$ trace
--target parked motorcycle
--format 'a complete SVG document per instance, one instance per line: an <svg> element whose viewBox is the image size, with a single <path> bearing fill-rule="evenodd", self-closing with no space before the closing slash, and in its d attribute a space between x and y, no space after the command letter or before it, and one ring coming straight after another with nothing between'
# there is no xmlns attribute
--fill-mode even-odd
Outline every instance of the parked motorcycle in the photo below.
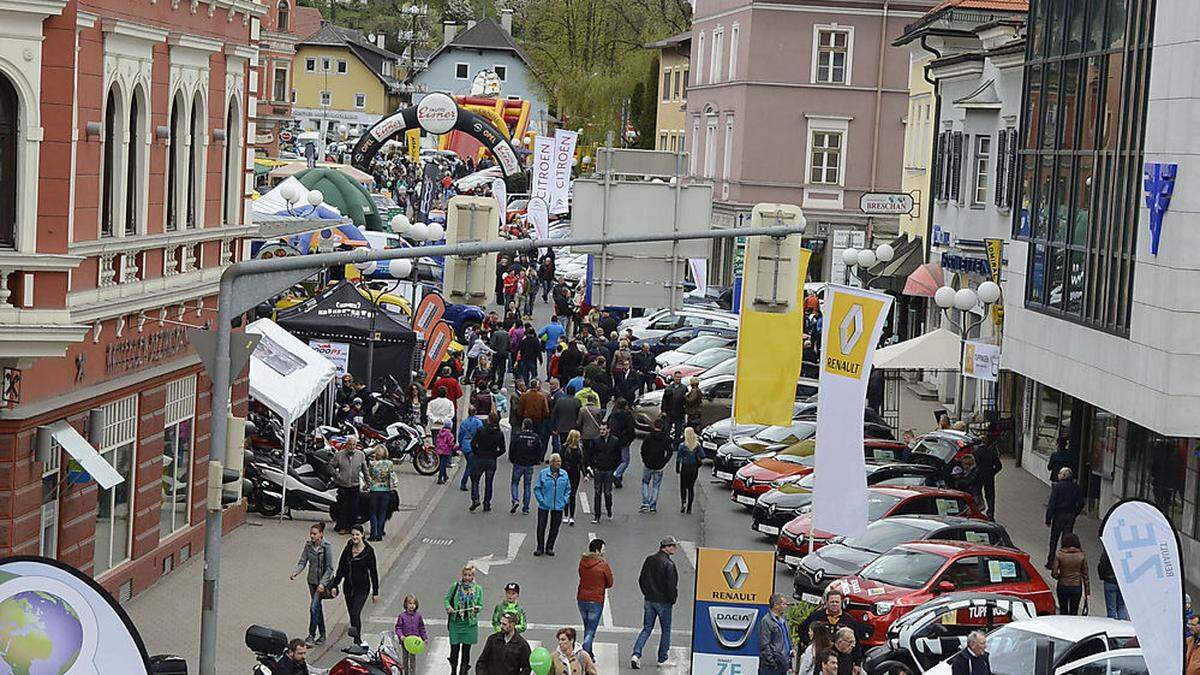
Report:
<svg viewBox="0 0 1200 675"><path fill-rule="evenodd" d="M384 444L391 459L400 463L410 456L417 474L429 476L437 472L438 459L431 446L420 429L401 421L398 414L389 414L380 410L397 412L395 403L389 398L377 393L372 393L374 415L372 419L392 419L383 432L365 423L360 423L357 428L362 438L369 443L373 442Z"/></svg>
<svg viewBox="0 0 1200 675"><path fill-rule="evenodd" d="M303 463L298 466L289 466L286 476L286 509L291 510L301 510L327 512L334 521L337 515L337 489L331 482L316 475L316 469ZM252 509L269 518L279 515L282 501L285 478L281 461L276 458L265 458L251 452L244 459L246 477L251 481L252 488L248 500ZM356 523L366 522L368 516L367 495L364 491L360 496L360 503L357 513ZM322 472L326 471L327 460L317 462ZM301 474L298 469L309 466L312 473Z"/></svg>
<svg viewBox="0 0 1200 675"><path fill-rule="evenodd" d="M400 675L402 670L400 653L393 634L384 632L379 634L376 648L354 646L343 649L344 657L328 671L309 665L309 672L315 675ZM246 631L245 644L255 655L257 662L252 671L252 675L270 675L272 667L286 651L288 642L287 636L281 631L253 624Z"/></svg>

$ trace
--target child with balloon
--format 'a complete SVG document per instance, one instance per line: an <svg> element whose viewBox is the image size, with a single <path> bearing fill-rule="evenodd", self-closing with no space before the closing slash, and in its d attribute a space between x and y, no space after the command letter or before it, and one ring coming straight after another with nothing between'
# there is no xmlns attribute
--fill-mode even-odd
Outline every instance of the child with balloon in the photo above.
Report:
<svg viewBox="0 0 1200 675"><path fill-rule="evenodd" d="M407 675L416 675L416 656L425 650L425 644L428 638L424 621L422 616L419 612L419 602L415 595L410 594L404 598L404 611L398 616L395 627L395 631L404 648L403 661L403 672Z"/></svg>

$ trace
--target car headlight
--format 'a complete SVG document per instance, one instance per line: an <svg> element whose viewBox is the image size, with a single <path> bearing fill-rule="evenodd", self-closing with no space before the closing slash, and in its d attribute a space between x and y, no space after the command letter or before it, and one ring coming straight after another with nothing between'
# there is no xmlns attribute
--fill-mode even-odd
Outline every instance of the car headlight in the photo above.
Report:
<svg viewBox="0 0 1200 675"><path fill-rule="evenodd" d="M873 610L874 614L881 616L889 614L894 609L894 602L884 601L874 603Z"/></svg>

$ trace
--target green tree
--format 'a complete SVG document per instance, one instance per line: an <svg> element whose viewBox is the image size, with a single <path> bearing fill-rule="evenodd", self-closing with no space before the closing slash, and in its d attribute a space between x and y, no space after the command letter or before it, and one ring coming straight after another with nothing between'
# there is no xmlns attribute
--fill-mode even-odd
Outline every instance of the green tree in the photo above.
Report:
<svg viewBox="0 0 1200 675"><path fill-rule="evenodd" d="M639 136L635 147L643 149L654 149L656 144L656 131L658 94L657 90L658 84L659 60L655 57L649 61L649 68L645 77L634 85L630 100L632 122Z"/></svg>

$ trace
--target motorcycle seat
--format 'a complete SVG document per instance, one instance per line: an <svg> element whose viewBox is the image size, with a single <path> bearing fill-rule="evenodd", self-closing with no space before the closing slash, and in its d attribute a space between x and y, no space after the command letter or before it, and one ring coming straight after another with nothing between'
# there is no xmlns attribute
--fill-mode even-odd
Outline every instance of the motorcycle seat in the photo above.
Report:
<svg viewBox="0 0 1200 675"><path fill-rule="evenodd" d="M297 480L304 485L318 491L323 492L329 489L329 487L325 482L314 476L303 476L296 476Z"/></svg>

